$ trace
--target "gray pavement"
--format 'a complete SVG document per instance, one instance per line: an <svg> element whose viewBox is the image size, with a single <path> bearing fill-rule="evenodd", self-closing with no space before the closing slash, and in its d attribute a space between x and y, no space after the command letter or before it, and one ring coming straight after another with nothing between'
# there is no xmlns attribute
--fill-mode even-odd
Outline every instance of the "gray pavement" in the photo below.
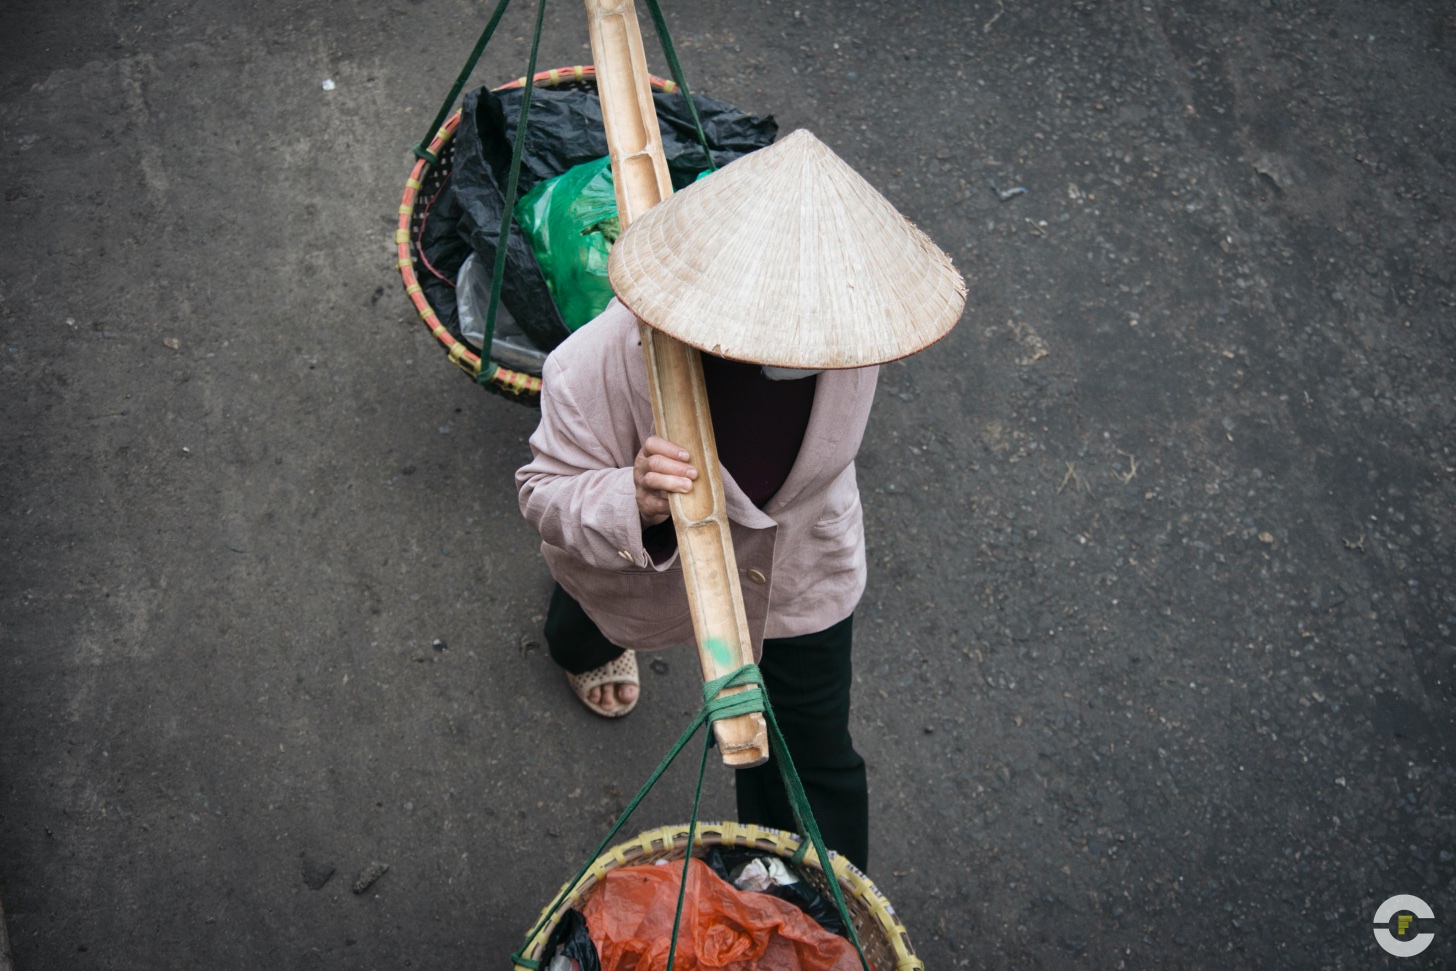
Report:
<svg viewBox="0 0 1456 971"><path fill-rule="evenodd" d="M821 136L954 256L972 288L965 320L941 345L885 370L860 466L872 576L858 619L855 738L872 765L873 876L894 902L929 968L1440 967L1456 964L1456 637L1456 394L1452 306L1456 303L1456 12L1443 2L904 2L726 0L665 5L695 88ZM478 391L438 353L401 292L390 243L410 152L489 11L465 1L158 4L15 1L0 9L0 589L0 895L17 969L502 967L536 913L589 850L695 709L695 660L679 650L648 667L640 710L608 725L576 705L539 644L548 579L511 487L536 415ZM1380 901L1415 893L1434 907L1434 945L1406 962L1384 956L1370 931ZM476 80L496 84L525 70L529 9L516 3ZM542 66L588 61L580 6L551 4ZM687 818L692 785L684 769L639 809L637 830ZM705 817L732 816L731 778L710 769ZM374 862L390 869L361 895L350 884Z"/></svg>

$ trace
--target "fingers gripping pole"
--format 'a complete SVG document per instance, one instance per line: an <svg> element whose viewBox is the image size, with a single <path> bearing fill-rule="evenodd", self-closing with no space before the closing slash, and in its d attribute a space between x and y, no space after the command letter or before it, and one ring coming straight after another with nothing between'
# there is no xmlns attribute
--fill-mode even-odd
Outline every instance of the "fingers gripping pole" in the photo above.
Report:
<svg viewBox="0 0 1456 971"><path fill-rule="evenodd" d="M668 494L705 682L721 677L754 660L731 535L699 351L639 322L657 434L688 450L700 477L690 494ZM620 220L624 229L642 213L671 194L672 187L660 137L633 0L586 0L598 88L612 164ZM714 730L725 764L742 769L765 762L769 754L766 725L761 713L746 713L714 722ZM746 690L727 687L725 694Z"/></svg>

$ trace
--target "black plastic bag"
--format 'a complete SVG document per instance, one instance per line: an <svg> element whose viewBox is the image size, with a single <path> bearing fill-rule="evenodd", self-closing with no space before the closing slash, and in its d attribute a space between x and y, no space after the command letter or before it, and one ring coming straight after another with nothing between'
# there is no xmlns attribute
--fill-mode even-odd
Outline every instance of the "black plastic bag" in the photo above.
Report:
<svg viewBox="0 0 1456 971"><path fill-rule="evenodd" d="M798 882L786 885L776 885L763 892L795 905L818 923L824 930L848 938L846 927L832 898L820 894L804 877L802 871L790 861L780 858L786 869L798 878ZM734 881L732 875L749 862L770 855L759 851L736 847L710 846L703 858L705 863L722 879L732 885Z"/></svg>
<svg viewBox="0 0 1456 971"><path fill-rule="evenodd" d="M482 87L466 95L455 139L452 175L431 206L419 243L425 259L438 275L421 273L421 285L442 323L459 337L453 281L472 249L487 266L493 266L522 88L496 93ZM594 91L537 88L533 95L518 190L518 198L541 181L608 154L598 96ZM548 353L569 333L555 306L525 234L513 222L507 245L507 261L501 299L532 343ZM695 94L694 99L715 162L720 166L773 142L778 126L771 116L751 116L726 103ZM667 163L675 190L684 187L708 166L681 93L653 94Z"/></svg>
<svg viewBox="0 0 1456 971"><path fill-rule="evenodd" d="M581 913L574 909L568 909L551 932L541 953L540 971L549 971L551 962L559 956L575 959L580 971L601 971L598 952L589 935L585 920Z"/></svg>

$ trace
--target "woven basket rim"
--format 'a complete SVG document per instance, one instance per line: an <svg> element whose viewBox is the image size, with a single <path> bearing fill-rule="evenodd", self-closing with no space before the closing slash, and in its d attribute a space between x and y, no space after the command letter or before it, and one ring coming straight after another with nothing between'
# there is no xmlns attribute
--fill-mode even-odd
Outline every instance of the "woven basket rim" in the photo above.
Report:
<svg viewBox="0 0 1456 971"><path fill-rule="evenodd" d="M526 959L538 961L548 937L564 913L585 899L609 870L655 859L681 858L689 828L687 824L675 824L644 831L633 838L609 848L596 858L577 884L553 910L549 902L536 920L541 926L520 953ZM909 943L908 934L889 901L870 878L841 855L830 850L830 865L852 911L858 906L861 917L876 928L894 959L893 971L923 971L924 965L915 955ZM803 840L798 834L755 824L721 821L696 824L693 849L695 855L714 844L757 849L786 858L796 855ZM824 874L816 852L811 845L799 865ZM530 971L525 965L516 964L515 971ZM874 971L892 970L872 964ZM556 896L566 892L568 882Z"/></svg>

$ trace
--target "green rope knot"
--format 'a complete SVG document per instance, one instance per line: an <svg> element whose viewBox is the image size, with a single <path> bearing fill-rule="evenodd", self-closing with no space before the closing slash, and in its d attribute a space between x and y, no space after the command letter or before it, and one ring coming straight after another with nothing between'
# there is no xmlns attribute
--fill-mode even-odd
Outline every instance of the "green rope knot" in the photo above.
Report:
<svg viewBox="0 0 1456 971"><path fill-rule="evenodd" d="M439 156L424 146L426 145L422 142L416 144L413 148L413 152L415 156L425 161L432 167L439 165Z"/></svg>
<svg viewBox="0 0 1456 971"><path fill-rule="evenodd" d="M703 685L704 703L704 713L709 723L746 714L761 713L765 710L765 698L762 675L756 664L748 663L721 677L707 682ZM728 647L721 639L709 638L707 643L710 653L717 657L727 653ZM720 697L720 693L726 689L741 686L751 689Z"/></svg>

